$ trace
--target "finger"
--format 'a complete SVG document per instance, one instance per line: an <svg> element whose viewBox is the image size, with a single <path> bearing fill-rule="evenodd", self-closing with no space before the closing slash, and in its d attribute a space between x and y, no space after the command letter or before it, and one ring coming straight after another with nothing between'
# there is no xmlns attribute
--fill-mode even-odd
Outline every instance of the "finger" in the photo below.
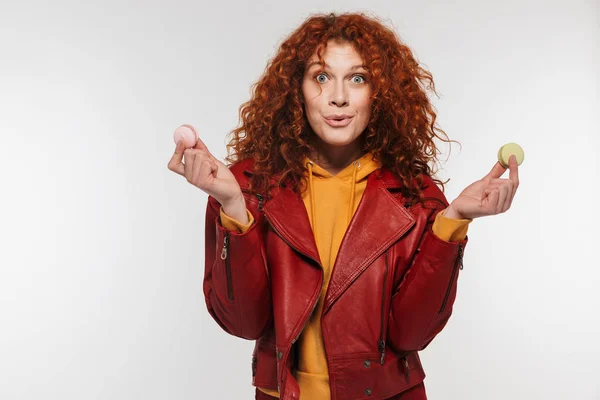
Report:
<svg viewBox="0 0 600 400"><path fill-rule="evenodd" d="M508 206L509 209L511 206L517 191L518 185L519 184L514 184L512 190L512 194L511 194Z"/></svg>
<svg viewBox="0 0 600 400"><path fill-rule="evenodd" d="M504 173L507 169L498 162L496 162L493 167L490 171L483 179L489 179L500 178Z"/></svg>
<svg viewBox="0 0 600 400"><path fill-rule="evenodd" d="M210 152L206 146L199 137L193 149L196 149L201 151L207 154L207 155L214 163L218 162L217 158Z"/></svg>
<svg viewBox="0 0 600 400"><path fill-rule="evenodd" d="M509 160L509 170L510 168L509 178L514 184L514 190L518 185L519 181L518 162L517 164L516 156L512 155L511 156Z"/></svg>
<svg viewBox="0 0 600 400"><path fill-rule="evenodd" d="M500 199L498 204L502 206L502 212L509 208L510 204L514 191L514 185L512 181L508 179L495 179L489 182L486 188L490 193L492 189L506 190L507 195L504 200Z"/></svg>
<svg viewBox="0 0 600 400"><path fill-rule="evenodd" d="M204 150L208 152L208 148L207 147L202 140L198 137L197 136L196 142L192 148L199 150Z"/></svg>
<svg viewBox="0 0 600 400"><path fill-rule="evenodd" d="M498 202L496 209L496 214L501 214L504 210L505 203L508 196L509 189L507 185L503 185L498 188L499 193L499 197Z"/></svg>
<svg viewBox="0 0 600 400"><path fill-rule="evenodd" d="M500 187L506 184L509 181L506 179L494 179L487 182L486 188L491 188L491 189L495 188Z"/></svg>
<svg viewBox="0 0 600 400"><path fill-rule="evenodd" d="M501 212L506 212L510 207L512 196L512 185L507 187L507 194L503 204L503 207Z"/></svg>
<svg viewBox="0 0 600 400"><path fill-rule="evenodd" d="M192 155L193 155L197 157L201 157L205 159L212 159L212 158L208 151L207 151L203 149L196 149L192 147L190 148L185 149L184 154L188 154L188 157L192 157Z"/></svg>
<svg viewBox="0 0 600 400"><path fill-rule="evenodd" d="M210 156L210 157L214 158L214 157L205 144L200 138L198 134L197 136L197 139L195 145L191 148L198 150L202 150L207 152Z"/></svg>
<svg viewBox="0 0 600 400"><path fill-rule="evenodd" d="M215 183L217 174L218 167L214 162L210 161L205 161L207 162L203 162L203 167L207 170L202 172L206 178L207 183Z"/></svg>
<svg viewBox="0 0 600 400"><path fill-rule="evenodd" d="M509 159L509 167L510 169L509 180L512 184L510 196L507 209L511 207L514 198L519 185L519 178L518 165L516 156L512 155Z"/></svg>
<svg viewBox="0 0 600 400"><path fill-rule="evenodd" d="M514 184L512 180L508 179L506 184L507 186L507 197L505 201L505 204L503 212L507 211L510 207L512 203L516 189L516 184Z"/></svg>
<svg viewBox="0 0 600 400"><path fill-rule="evenodd" d="M180 140L177 144L175 151L168 163L168 169L181 175L184 175L185 171L185 167L183 163L182 164L183 152L185 147L183 141Z"/></svg>
<svg viewBox="0 0 600 400"><path fill-rule="evenodd" d="M190 149L186 149L184 152L184 162L185 170L184 174L188 182L192 183L194 163L195 163L195 153Z"/></svg>
<svg viewBox="0 0 600 400"><path fill-rule="evenodd" d="M486 215L492 215L496 209L498 203L499 193L498 189L496 188L489 191L487 196L484 202L484 207Z"/></svg>
<svg viewBox="0 0 600 400"><path fill-rule="evenodd" d="M197 156L194 164L193 179L195 183L201 184L201 185L211 181L211 176L212 174L212 179L216 178L216 173L212 173L217 170L217 166L208 156L202 157Z"/></svg>

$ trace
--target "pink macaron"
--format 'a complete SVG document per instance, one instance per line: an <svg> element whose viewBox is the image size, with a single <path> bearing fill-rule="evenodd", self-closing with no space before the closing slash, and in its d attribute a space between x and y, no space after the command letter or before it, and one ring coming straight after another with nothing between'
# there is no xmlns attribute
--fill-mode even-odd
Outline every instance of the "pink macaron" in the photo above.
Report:
<svg viewBox="0 0 600 400"><path fill-rule="evenodd" d="M179 140L183 140L184 144L186 148L192 148L196 144L198 137L197 132L193 126L185 124L177 128L174 133L174 141L176 144Z"/></svg>

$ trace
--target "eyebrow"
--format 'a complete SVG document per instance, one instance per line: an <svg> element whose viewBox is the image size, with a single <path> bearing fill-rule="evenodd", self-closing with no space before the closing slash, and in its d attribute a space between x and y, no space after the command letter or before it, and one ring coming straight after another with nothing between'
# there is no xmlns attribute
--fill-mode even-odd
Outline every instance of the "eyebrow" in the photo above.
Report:
<svg viewBox="0 0 600 400"><path fill-rule="evenodd" d="M366 65L355 65L351 67L350 70L353 70L362 68L366 70L367 70ZM307 70L309 70L312 66L317 65L319 65L319 62L315 61L313 62L312 62L308 65ZM326 69L328 69L327 63L325 66Z"/></svg>

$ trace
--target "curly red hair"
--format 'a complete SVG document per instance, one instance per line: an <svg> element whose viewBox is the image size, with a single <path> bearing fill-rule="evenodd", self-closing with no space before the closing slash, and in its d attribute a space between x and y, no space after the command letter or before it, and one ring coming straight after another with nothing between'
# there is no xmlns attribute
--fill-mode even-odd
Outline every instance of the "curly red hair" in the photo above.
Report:
<svg viewBox="0 0 600 400"><path fill-rule="evenodd" d="M337 14L313 14L284 40L276 54L268 64L262 77L252 87L253 97L239 107L241 125L229 133L234 136L227 145L228 151L226 162L235 163L250 158L254 159L254 173L250 179L250 190L254 193L267 193L272 187L270 176L281 174L279 185L290 187L297 193L305 188L306 178L303 160L313 149L310 139L312 132L303 108L301 86L307 62L316 51L322 68L325 64L321 56L329 40L351 43L364 60L372 90L372 108L370 121L361 136L363 152L372 151L375 158L404 182L403 195L410 198L415 197L422 201L423 173L429 176L444 189L444 182L434 178L429 162L437 159L437 149L434 142L434 136L446 142L438 133L447 134L436 126L436 114L425 90L430 90L437 95L431 73L420 67L410 49L389 29L376 18L362 13Z"/></svg>

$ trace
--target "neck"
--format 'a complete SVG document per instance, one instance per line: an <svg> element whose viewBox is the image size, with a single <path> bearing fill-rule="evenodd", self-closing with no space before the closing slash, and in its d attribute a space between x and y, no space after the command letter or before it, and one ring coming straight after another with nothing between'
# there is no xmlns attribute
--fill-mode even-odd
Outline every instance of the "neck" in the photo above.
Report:
<svg viewBox="0 0 600 400"><path fill-rule="evenodd" d="M361 145L359 140L357 140L350 145L342 147L336 147L325 145L319 143L316 145L314 150L309 153L308 157L324 169L334 175L345 168L355 160L359 159L364 153L361 149Z"/></svg>

